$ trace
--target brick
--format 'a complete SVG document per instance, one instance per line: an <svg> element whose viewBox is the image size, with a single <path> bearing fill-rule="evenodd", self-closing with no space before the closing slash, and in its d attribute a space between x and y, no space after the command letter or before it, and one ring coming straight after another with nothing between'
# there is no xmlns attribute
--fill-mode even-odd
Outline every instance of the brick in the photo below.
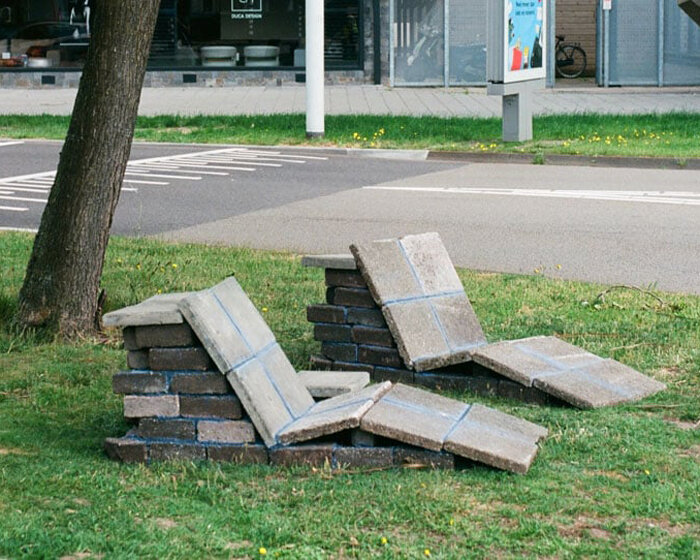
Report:
<svg viewBox="0 0 700 560"><path fill-rule="evenodd" d="M333 371L343 371L362 372L366 372L371 375L373 373L374 367L373 365L339 361L334 361L332 367Z"/></svg>
<svg viewBox="0 0 700 560"><path fill-rule="evenodd" d="M133 327L134 336L136 348L167 347L179 347L198 346L199 344L197 339L189 325L185 323L180 324L139 326Z"/></svg>
<svg viewBox="0 0 700 560"><path fill-rule="evenodd" d="M332 360L337 360L347 362L356 362L358 357L357 350L357 345L348 343L340 343L322 342L321 349L322 355Z"/></svg>
<svg viewBox="0 0 700 560"><path fill-rule="evenodd" d="M141 348L136 341L135 331L134 327L125 327L122 331L122 335L124 346L127 351L137 350Z"/></svg>
<svg viewBox="0 0 700 560"><path fill-rule="evenodd" d="M225 377L220 372L204 372L202 373L177 373L172 376L170 386L171 393L214 395L219 395L233 392Z"/></svg>
<svg viewBox="0 0 700 560"><path fill-rule="evenodd" d="M299 376L307 389L315 399L333 397L338 395L360 390L369 384L370 380L369 373L362 371L344 371L330 372L308 371L300 371Z"/></svg>
<svg viewBox="0 0 700 560"><path fill-rule="evenodd" d="M179 414L179 400L177 396L170 395L154 396L136 396L128 395L124 397L124 414L125 418L162 417L177 417Z"/></svg>
<svg viewBox="0 0 700 560"><path fill-rule="evenodd" d="M356 343L369 345L391 347L395 346L394 340L392 335L388 328L379 328L363 326L352 326L352 341Z"/></svg>
<svg viewBox="0 0 700 560"><path fill-rule="evenodd" d="M441 452L435 452L417 448L407 447L396 447L394 454L394 458L396 466L412 466L421 465L435 469L454 469L455 465L455 459L453 454Z"/></svg>
<svg viewBox="0 0 700 560"><path fill-rule="evenodd" d="M325 270L325 278L326 286L333 287L339 287L362 288L367 289L367 285L360 272L356 270L354 271L329 268Z"/></svg>
<svg viewBox="0 0 700 560"><path fill-rule="evenodd" d="M345 307L322 304L313 305L307 306L307 321L315 323L335 323L340 324L345 323L347 311Z"/></svg>
<svg viewBox="0 0 700 560"><path fill-rule="evenodd" d="M354 468L375 468L390 467L394 466L394 452L393 448L381 447L340 447L335 449L334 456L337 467Z"/></svg>
<svg viewBox="0 0 700 560"><path fill-rule="evenodd" d="M240 401L235 395L219 396L188 396L182 395L180 398L180 414L185 417L208 418L240 419L243 413Z"/></svg>
<svg viewBox="0 0 700 560"><path fill-rule="evenodd" d="M374 368L373 381L377 382L388 381L395 383L414 384L414 372L409 370L403 369L380 367L379 366Z"/></svg>
<svg viewBox="0 0 700 560"><path fill-rule="evenodd" d="M190 440L194 440L196 434L194 421L181 419L168 419L142 418L139 423L136 433L139 437L149 439L156 438Z"/></svg>
<svg viewBox="0 0 700 560"><path fill-rule="evenodd" d="M315 355L310 356L310 368L316 370L331 370L333 365L334 361L323 356Z"/></svg>
<svg viewBox="0 0 700 560"><path fill-rule="evenodd" d="M347 310L347 323L355 325L361 325L380 328L388 328L383 315L380 309L375 307L374 309L368 308L359 308L349 307Z"/></svg>
<svg viewBox="0 0 700 560"><path fill-rule="evenodd" d="M137 370L149 370L149 352L146 350L136 350L127 352L127 366L132 369Z"/></svg>
<svg viewBox="0 0 700 560"><path fill-rule="evenodd" d="M167 391L167 381L165 375L161 373L131 371L129 372L120 372L114 375L112 379L112 385L114 393L119 394L139 394L162 393Z"/></svg>
<svg viewBox="0 0 700 560"><path fill-rule="evenodd" d="M324 268L328 268L348 270L352 270L356 269L356 264L352 254L327 254L325 255L307 255L302 257L301 264L306 267Z"/></svg>
<svg viewBox="0 0 700 560"><path fill-rule="evenodd" d="M338 288L328 288L327 293L327 301L329 304L355 307L370 308L374 308L376 304L368 289L336 287Z"/></svg>
<svg viewBox="0 0 700 560"><path fill-rule="evenodd" d="M314 339L318 341L343 342L353 342L353 336L352 327L347 325L327 324L322 324L318 323L314 325Z"/></svg>
<svg viewBox="0 0 700 560"><path fill-rule="evenodd" d="M289 467L302 465L316 467L322 467L325 465L332 465L333 461L333 454L334 446L330 444L311 444L309 445L297 445L290 447L281 447L269 450L269 458L272 465Z"/></svg>
<svg viewBox="0 0 700 560"><path fill-rule="evenodd" d="M150 369L159 371L168 370L172 371L185 370L191 370L204 371L212 369L213 365L206 350L201 347L189 347L187 348L151 348L149 351L149 361Z"/></svg>
<svg viewBox="0 0 700 560"><path fill-rule="evenodd" d="M255 440L255 430L251 422L242 420L224 421L218 421L200 420L197 424L197 439L201 442L208 442L232 444L238 444L253 443Z"/></svg>
<svg viewBox="0 0 700 560"><path fill-rule="evenodd" d="M165 443L160 442L149 444L150 458L153 461L168 461L172 460L179 461L184 461L205 460L207 456L207 451L205 446L201 444L195 444Z"/></svg>
<svg viewBox="0 0 700 560"><path fill-rule="evenodd" d="M383 347L362 345L358 347L358 362L382 366L400 368L404 365L396 349Z"/></svg>
<svg viewBox="0 0 700 560"><path fill-rule="evenodd" d="M222 462L229 462L243 465L256 464L268 464L269 458L267 448L263 445L244 445L240 446L208 446L207 451L208 460Z"/></svg>
<svg viewBox="0 0 700 560"><path fill-rule="evenodd" d="M110 459L121 461L125 463L145 463L147 460L147 447L145 442L129 438L106 438L104 442L104 448L106 453Z"/></svg>
<svg viewBox="0 0 700 560"><path fill-rule="evenodd" d="M352 445L356 447L375 447L375 437L373 434L364 431L360 429L353 429L350 433Z"/></svg>
<svg viewBox="0 0 700 560"><path fill-rule="evenodd" d="M414 376L414 384L436 391L464 391L472 389L471 376L455 374L417 372ZM497 381L494 385L497 386Z"/></svg>

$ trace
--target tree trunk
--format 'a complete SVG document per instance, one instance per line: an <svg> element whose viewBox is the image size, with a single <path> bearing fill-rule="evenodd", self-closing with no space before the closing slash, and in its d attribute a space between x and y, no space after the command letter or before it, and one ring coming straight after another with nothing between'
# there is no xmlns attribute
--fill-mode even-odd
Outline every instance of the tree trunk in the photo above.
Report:
<svg viewBox="0 0 700 560"><path fill-rule="evenodd" d="M68 132L61 154L56 177L43 215L19 298L18 321L25 326L47 326L68 337L89 334L99 327L98 305L100 281L109 234L129 156L143 81L160 0L94 0L93 32Z"/></svg>

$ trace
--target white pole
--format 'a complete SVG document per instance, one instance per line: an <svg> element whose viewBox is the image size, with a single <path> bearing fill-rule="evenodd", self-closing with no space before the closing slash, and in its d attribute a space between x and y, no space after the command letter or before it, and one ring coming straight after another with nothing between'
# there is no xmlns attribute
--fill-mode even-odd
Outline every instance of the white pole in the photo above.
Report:
<svg viewBox="0 0 700 560"><path fill-rule="evenodd" d="M306 0L306 38L305 51L306 73L306 133L307 137L323 137L325 132L324 79L324 0Z"/></svg>

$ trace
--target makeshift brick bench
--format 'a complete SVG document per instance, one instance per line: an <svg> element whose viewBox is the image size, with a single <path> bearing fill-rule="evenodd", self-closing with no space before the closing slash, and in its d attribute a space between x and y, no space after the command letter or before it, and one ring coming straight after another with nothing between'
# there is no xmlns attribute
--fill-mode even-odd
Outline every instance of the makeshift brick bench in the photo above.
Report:
<svg viewBox="0 0 700 560"><path fill-rule="evenodd" d="M116 376L115 387L125 395L125 415L139 420L137 428L122 438L108 438L105 449L115 459L144 462L170 458L228 460L243 462L285 464L328 462L332 465L388 466L407 461L442 467L455 466L455 457L525 474L538 451L537 443L546 436L546 428L477 404L470 405L405 385L383 382L316 402L289 362L265 322L236 281L231 278L213 288L201 292L152 298L137 306L105 316L105 324L125 327L125 342L145 361L137 364L151 368L171 339L185 345L170 350L183 356L201 356L202 362L187 362L190 367L196 365L202 373L170 371L166 374L136 369ZM201 409L194 414L184 404L188 398L213 399L219 397L240 403L240 413L214 416L214 407ZM159 332L166 324L171 332L162 339L151 340L145 335ZM216 381L209 358L223 375ZM168 368L181 367L176 361L165 362ZM161 375L159 382L150 385L145 382ZM199 384L195 381L197 374L208 380ZM228 386L222 386L219 379L228 379ZM221 391L215 396L204 391ZM155 342L163 346L147 346Z"/></svg>
<svg viewBox="0 0 700 560"><path fill-rule="evenodd" d="M325 268L326 303L307 307L307 319L314 324L314 337L321 342L321 356L311 356L311 366L319 369L367 371L374 381L390 380L441 389L469 390L479 394L493 394L541 403L564 401L581 408L593 408L637 400L665 389L664 385L614 360L605 359L551 336L545 336L488 344L478 321L444 246L436 232L350 246L352 255L306 256L301 261L306 266Z"/></svg>

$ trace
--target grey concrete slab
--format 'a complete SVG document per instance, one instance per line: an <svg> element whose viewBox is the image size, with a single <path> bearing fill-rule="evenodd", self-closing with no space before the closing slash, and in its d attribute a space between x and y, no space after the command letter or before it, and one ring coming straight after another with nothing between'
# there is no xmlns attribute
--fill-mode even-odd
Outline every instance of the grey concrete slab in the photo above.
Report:
<svg viewBox="0 0 700 560"><path fill-rule="evenodd" d="M222 372L227 373L227 378L266 444L273 445L279 430L301 416L313 406L314 400L302 383L265 322L236 280L230 278L210 289L194 294L182 302L181 308L185 317Z"/></svg>
<svg viewBox="0 0 700 560"><path fill-rule="evenodd" d="M596 363L600 360L598 356L553 336L538 336L512 341L504 341L480 347L472 355L472 359L477 363L526 386L532 386L537 377L566 369L574 368Z"/></svg>
<svg viewBox="0 0 700 560"><path fill-rule="evenodd" d="M600 359L597 363L580 368L574 369L551 375L536 378L534 383L535 387L555 396L580 408L595 408L640 400L665 389L666 385L640 373L631 368L611 359Z"/></svg>
<svg viewBox="0 0 700 560"><path fill-rule="evenodd" d="M434 451L441 451L446 437L469 409L467 404L422 390L403 385L398 383L363 416L360 426L364 431Z"/></svg>
<svg viewBox="0 0 700 560"><path fill-rule="evenodd" d="M157 295L147 299L140 303L107 313L103 317L103 326L108 327L122 327L180 324L184 321L178 306L180 302L191 294L190 292Z"/></svg>
<svg viewBox="0 0 700 560"><path fill-rule="evenodd" d="M328 398L347 393L357 391L368 385L370 381L370 377L368 372L360 371L319 371L300 371L299 375L303 384L314 398Z"/></svg>
<svg viewBox="0 0 700 560"><path fill-rule="evenodd" d="M318 403L307 413L279 432L278 439L282 444L287 444L305 441L344 430L359 427L361 419L392 386L390 382L379 383L355 392L341 395Z"/></svg>
<svg viewBox="0 0 700 560"><path fill-rule="evenodd" d="M351 245L351 250L376 302L380 305L404 361L408 367L420 371L468 361L472 350L487 340L438 233L426 233L393 239Z"/></svg>
<svg viewBox="0 0 700 560"><path fill-rule="evenodd" d="M445 440L444 449L455 454L502 469L522 474L527 472L538 451L537 442L546 436L547 431L542 427L480 405L472 405L468 413L454 428Z"/></svg>
<svg viewBox="0 0 700 560"><path fill-rule="evenodd" d="M665 385L615 360L605 359L552 336L502 342L480 348L473 354L474 361L526 386L533 386L573 405L582 408L594 408L639 400L665 389Z"/></svg>

